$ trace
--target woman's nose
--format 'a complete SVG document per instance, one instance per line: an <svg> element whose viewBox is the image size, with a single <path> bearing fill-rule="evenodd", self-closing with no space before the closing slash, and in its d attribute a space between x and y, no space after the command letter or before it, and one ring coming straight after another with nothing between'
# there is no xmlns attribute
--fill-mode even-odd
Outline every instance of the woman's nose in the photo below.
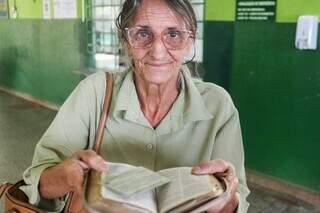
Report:
<svg viewBox="0 0 320 213"><path fill-rule="evenodd" d="M157 60L163 59L166 55L167 53L168 55L168 51L163 42L160 36L157 36L154 41L150 49L149 54L155 59L159 59Z"/></svg>

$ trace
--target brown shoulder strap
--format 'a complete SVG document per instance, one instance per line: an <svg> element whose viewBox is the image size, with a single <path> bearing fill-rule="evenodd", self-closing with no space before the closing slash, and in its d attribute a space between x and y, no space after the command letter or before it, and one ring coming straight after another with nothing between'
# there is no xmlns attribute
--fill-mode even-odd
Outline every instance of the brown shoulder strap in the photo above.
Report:
<svg viewBox="0 0 320 213"><path fill-rule="evenodd" d="M106 82L105 95L103 107L103 111L102 111L100 119L98 128L95 139L95 143L93 149L96 153L100 154L100 150L104 134L104 127L108 116L112 95L113 83L112 74L107 72L106 75Z"/></svg>
<svg viewBox="0 0 320 213"><path fill-rule="evenodd" d="M104 134L104 128L108 115L111 101L113 85L113 80L112 75L113 74L106 72L106 81L105 96L104 100L103 109L101 113L99 124L95 139L95 145L94 143L93 149L96 153L100 154L100 150L103 139ZM64 210L65 213L80 213L85 212L83 202L82 195L80 195L74 192L69 193L69 197L65 207ZM87 176L90 180L90 172Z"/></svg>
<svg viewBox="0 0 320 213"><path fill-rule="evenodd" d="M6 189L12 185L13 184L8 183L4 183L0 185L0 199L4 193L5 193Z"/></svg>

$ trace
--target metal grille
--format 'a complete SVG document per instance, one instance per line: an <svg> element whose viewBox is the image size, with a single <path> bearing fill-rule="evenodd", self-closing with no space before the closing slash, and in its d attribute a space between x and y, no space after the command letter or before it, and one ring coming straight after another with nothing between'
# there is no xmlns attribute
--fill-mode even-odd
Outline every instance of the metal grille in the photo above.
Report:
<svg viewBox="0 0 320 213"><path fill-rule="evenodd" d="M120 46L116 31L115 24L115 19L119 11L122 4L123 0L90 0L87 5L87 12L88 16L87 21L88 25L87 26L88 38L92 38L88 42L90 48L88 48L89 52L98 53L114 54L118 54Z"/></svg>
<svg viewBox="0 0 320 213"><path fill-rule="evenodd" d="M191 0L191 2L195 11L197 19L198 29L196 43L196 53L195 58L194 60L198 62L202 62L203 58L203 41L204 17L204 6L205 0Z"/></svg>

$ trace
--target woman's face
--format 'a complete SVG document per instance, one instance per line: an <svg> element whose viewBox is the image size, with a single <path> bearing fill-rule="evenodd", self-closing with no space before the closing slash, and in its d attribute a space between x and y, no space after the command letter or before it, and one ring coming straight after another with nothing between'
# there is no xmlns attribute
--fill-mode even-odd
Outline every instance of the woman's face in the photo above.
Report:
<svg viewBox="0 0 320 213"><path fill-rule="evenodd" d="M176 32L182 32L186 33L187 29L186 25L182 18L171 9L161 0L144 0L135 17L132 25L129 30L134 29L133 37L141 39L147 38L150 34L153 35L153 42L149 45L145 47L135 47L131 45L128 45L127 50L133 60L135 68L135 73L143 80L147 83L160 84L166 83L172 80L177 80L179 71L185 57L189 52L193 40L188 36L184 45L179 48L170 48L167 42L163 42L164 34L168 40L166 41L175 41L174 39L178 36Z"/></svg>

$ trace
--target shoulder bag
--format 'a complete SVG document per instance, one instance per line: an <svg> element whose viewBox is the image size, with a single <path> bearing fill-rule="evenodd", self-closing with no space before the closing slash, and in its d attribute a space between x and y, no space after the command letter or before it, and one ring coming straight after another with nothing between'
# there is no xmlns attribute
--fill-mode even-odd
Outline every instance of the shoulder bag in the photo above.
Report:
<svg viewBox="0 0 320 213"><path fill-rule="evenodd" d="M25 185L24 181L22 180L14 184L9 183L5 183L0 185L0 199L3 195L5 199L5 206L4 213L44 213L44 210L40 209L36 206L29 203L28 198L24 193L19 187ZM112 74L106 72L106 89L104 101L103 108L100 119L98 128L95 139L93 150L99 154L100 152L101 144L103 139L104 127L108 116L109 108L111 102L112 92L113 85ZM62 212L69 213L80 213L85 212L84 207L82 196L77 194L73 192L70 192L65 208Z"/></svg>

